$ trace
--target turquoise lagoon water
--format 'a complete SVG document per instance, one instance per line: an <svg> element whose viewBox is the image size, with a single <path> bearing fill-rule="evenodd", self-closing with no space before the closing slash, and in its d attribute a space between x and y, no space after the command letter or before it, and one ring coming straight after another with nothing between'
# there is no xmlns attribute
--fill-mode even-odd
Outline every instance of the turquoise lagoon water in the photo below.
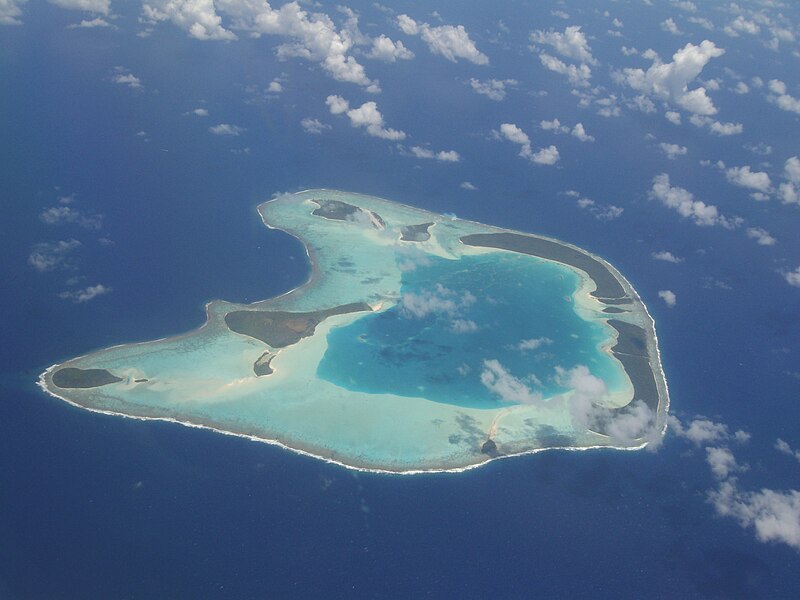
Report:
<svg viewBox="0 0 800 600"><path fill-rule="evenodd" d="M569 268L533 257L506 253L464 256L457 261L431 256L425 265L402 274L401 301L391 309L366 316L348 325L332 330L327 337L328 348L318 368L318 376L346 389L370 393L388 393L408 397L421 396L434 401L463 407L494 409L506 404L480 382L485 360L496 360L515 377L546 398L568 390L557 382L556 367L568 369L580 364L586 365L612 389L623 384L618 363L597 348L609 340L609 328L600 323L584 320L574 310L572 295L580 283L578 275ZM428 310L409 311L403 299L422 299ZM537 347L527 349L521 345L524 340L538 340ZM439 311L432 305L439 302Z"/></svg>

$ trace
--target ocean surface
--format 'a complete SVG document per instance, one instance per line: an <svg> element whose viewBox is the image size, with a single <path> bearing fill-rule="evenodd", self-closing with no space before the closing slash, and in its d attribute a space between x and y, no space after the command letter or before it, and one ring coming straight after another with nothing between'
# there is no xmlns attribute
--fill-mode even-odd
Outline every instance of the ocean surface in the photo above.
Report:
<svg viewBox="0 0 800 600"><path fill-rule="evenodd" d="M697 160L758 161L743 145L769 140L776 163L796 151L796 120L756 97L718 97L725 119L749 123L737 144L686 125L679 141L691 146L692 162L669 164L644 136L676 140L676 130L665 119L628 111L610 120L580 110L567 88L503 45L525 48L530 28L556 26L547 7L532 7L523 27L511 7L488 5L456 17L492 54L492 77L519 77L521 89L502 104L442 85L476 76L471 65L430 62L430 70L370 63L370 72L389 90L378 101L397 127L416 125L436 147L459 147L464 163L449 170L433 161L417 162L348 125L337 124L337 136L304 137L297 123L306 116L329 118L323 99L330 93L356 96L354 86L333 81L303 62L273 60L274 39L207 45L166 28L156 30L150 44L130 33L65 29L77 16L42 2L26 4L25 26L0 31L0 82L0 141L0 254L3 258L0 313L0 599L211 597L334 598L796 598L800 593L798 552L784 545L762 543L734 520L717 517L706 498L715 484L702 451L669 433L659 452L551 452L499 461L464 473L403 477L357 473L274 447L169 423L143 422L89 413L40 393L35 379L47 366L94 349L181 333L202 325L204 303L214 298L248 303L293 289L309 275L301 243L260 223L255 207L276 192L322 187L356 191L490 224L558 237L606 258L630 280L654 316L674 415L706 415L753 434L736 457L750 468L738 476L751 489L798 489L798 462L773 450L778 436L800 447L799 395L800 297L778 273L798 265L797 208L755 202ZM562 168L543 170L521 161L512 148L486 150L488 131L511 118L529 121L557 117L571 123L581 119L603 148L562 142ZM775 249L759 247L740 232L696 227L646 196L653 177L665 169L705 200L768 228L780 241ZM718 33L711 34L729 53L702 75L724 77L724 65L749 73L757 62L764 78L787 77L797 63L774 62L763 47L738 47ZM34 244L67 238L82 240L75 268L42 275L26 262ZM67 224L55 230L38 218L61 194L74 194L82 210L104 214L102 234ZM653 17L621 13L628 31L655 31L639 44L668 56L684 43L657 28L670 11L659 5ZM219 139L183 113L201 105L249 130L245 138ZM623 218L603 223L577 208L565 189L626 208ZM107 284L113 292L82 305L58 298L73 275L85 285ZM285 72L295 102L276 102L248 94L247 85L262 89ZM118 64L134 70L148 86L142 95L108 82ZM620 41L599 37L592 46L600 60L618 59ZM513 32L496 46L480 31L502 19ZM687 259L681 266L654 262L649 254L666 248ZM581 21L599 36L608 27L600 15L585 13ZM678 304L670 310L657 297L664 288L678 293ZM140 6L116 6L126 23L135 23ZM403 9L428 14L419 2ZM458 188L468 179L479 191ZM350 3L367 12L371 2Z"/></svg>

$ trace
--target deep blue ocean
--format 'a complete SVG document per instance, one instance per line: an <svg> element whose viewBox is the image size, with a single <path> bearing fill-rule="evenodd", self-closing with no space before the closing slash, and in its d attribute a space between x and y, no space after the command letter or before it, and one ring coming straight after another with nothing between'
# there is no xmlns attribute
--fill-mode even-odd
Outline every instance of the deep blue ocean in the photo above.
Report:
<svg viewBox="0 0 800 600"><path fill-rule="evenodd" d="M770 140L776 165L796 149L797 119L770 106L770 118L752 119L766 104L762 98L714 98L726 118L750 124L736 144L687 125L679 132L694 158L677 166L652 149L646 133L671 142L677 133L665 119L629 111L611 120L578 109L566 86L540 69L535 57L519 55L531 28L558 25L544 7L528 7L524 24L509 7L479 7L453 16L493 58L482 77L517 77L520 89L499 104L467 91L454 97L450 84L475 76L475 65L432 59L423 46L414 48L426 65L368 63L386 91L377 99L391 126L404 127L438 148L457 147L464 160L459 166L417 161L329 116L323 98L335 93L365 102L371 96L329 78L310 62L274 60L275 39L203 44L164 24L149 39L134 36L139 6L117 6L124 30L67 30L79 15L32 1L25 9L25 26L0 29L0 279L0 599L110 598L795 598L800 596L799 554L787 546L761 543L732 519L717 518L705 495L715 484L700 450L669 434L659 452L551 452L500 461L461 474L393 476L357 473L261 444L166 423L142 422L88 413L42 394L34 384L39 373L53 363L107 345L157 338L198 327L208 299L251 302L292 289L307 278L305 255L298 241L262 226L254 207L277 192L323 187L366 193L481 222L559 237L605 257L633 283L654 316L674 412L681 418L703 414L752 433L750 444L736 450L746 488L798 489L800 465L772 449L778 436L800 447L799 391L800 295L777 272L798 265L797 208L753 201L696 160L757 161L741 144ZM646 197L654 175L665 171L701 197L770 230L780 244L763 249L737 231L697 228ZM562 166L544 170L525 163L510 145L487 146L488 131L513 118L543 140L532 122L556 117L572 123L581 119L603 149L561 137ZM73 268L39 274L26 263L34 243L79 238ZM76 208L104 215L102 232L73 225L47 226L38 215L66 194L75 194ZM567 189L625 208L624 217L605 223L577 209ZM81 287L102 282L114 291L81 305L57 297L70 277L81 277ZM746 71L764 48L731 48L725 60L710 64L703 76L722 75L725 64ZM657 28L669 11L659 6L643 23L658 32L647 43L668 57L679 43ZM297 125L304 116L330 121L336 134L306 136ZM118 64L142 78L144 91L109 83ZM230 139L208 135L208 125L235 121L249 133ZM282 76L291 101L251 93ZM618 55L619 40L597 37L591 47L602 60ZM688 259L681 265L655 263L649 253L668 249ZM795 67L764 60L762 77L786 77ZM485 27L503 19L511 36L496 42ZM206 105L214 120L201 122L183 113ZM669 310L656 293L674 289L679 303ZM404 3L402 10L428 14L418 3ZM581 19L591 28L597 15L587 8ZM596 77L609 86L608 74L598 67ZM634 31L638 16L623 17ZM458 188L468 179L479 191ZM350 4L368 12L369 1Z"/></svg>

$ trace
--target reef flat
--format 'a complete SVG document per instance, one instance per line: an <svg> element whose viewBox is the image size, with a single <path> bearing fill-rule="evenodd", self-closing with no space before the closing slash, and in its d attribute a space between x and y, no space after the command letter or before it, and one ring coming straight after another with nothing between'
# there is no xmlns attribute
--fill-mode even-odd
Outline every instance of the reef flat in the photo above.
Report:
<svg viewBox="0 0 800 600"><path fill-rule="evenodd" d="M265 226L286 231L301 240L307 251L310 273L307 283L281 296L246 305L214 300L206 306L207 320L198 330L151 342L113 346L53 366L40 376L39 385L49 393L84 409L135 418L168 420L274 444L352 468L397 473L464 470L498 458L556 448L579 450L599 447L637 449L661 440L669 402L653 321L632 285L608 262L566 242L441 215L374 197L329 190L309 190L280 196L257 207Z"/></svg>

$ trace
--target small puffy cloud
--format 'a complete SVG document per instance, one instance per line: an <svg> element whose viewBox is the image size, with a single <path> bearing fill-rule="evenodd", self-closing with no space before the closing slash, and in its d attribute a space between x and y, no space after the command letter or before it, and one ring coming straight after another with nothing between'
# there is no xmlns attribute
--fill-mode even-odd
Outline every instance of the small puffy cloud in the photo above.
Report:
<svg viewBox="0 0 800 600"><path fill-rule="evenodd" d="M731 473L744 470L744 467L738 464L732 452L727 447L706 447L706 461L715 477L719 479L727 479Z"/></svg>
<svg viewBox="0 0 800 600"><path fill-rule="evenodd" d="M787 442L780 438L777 438L774 448L781 453L791 457L795 459L800 463L800 450L793 449Z"/></svg>
<svg viewBox="0 0 800 600"><path fill-rule="evenodd" d="M301 126L306 133L313 134L320 134L327 129L331 129L330 125L323 123L317 119L307 117L301 120Z"/></svg>
<svg viewBox="0 0 800 600"><path fill-rule="evenodd" d="M485 81L481 81L471 77L470 84L473 90L477 93L485 96L494 101L500 101L504 100L507 94L507 87L517 87L518 81L514 79L507 79L503 80L491 79Z"/></svg>
<svg viewBox="0 0 800 600"><path fill-rule="evenodd" d="M494 359L483 360L483 369L480 376L481 382L488 390L497 396L503 402L519 404L540 404L543 400L541 392L533 390L521 380L512 375L500 362Z"/></svg>
<svg viewBox="0 0 800 600"><path fill-rule="evenodd" d="M419 35L428 46L431 52L442 56L451 62L455 62L459 59L464 59L478 65L485 65L489 63L488 57L479 51L462 25L454 26L449 25L437 26L432 26L427 23L419 23L407 15L402 14L397 17L397 24L406 35Z"/></svg>
<svg viewBox="0 0 800 600"><path fill-rule="evenodd" d="M665 114L665 118L669 121L675 125L681 125L681 117L679 113L674 111L667 111Z"/></svg>
<svg viewBox="0 0 800 600"><path fill-rule="evenodd" d="M560 157L559 151L555 145L551 145L541 149L530 156L530 160L536 164L543 165L552 165L559 161Z"/></svg>
<svg viewBox="0 0 800 600"><path fill-rule="evenodd" d="M460 162L460 156L457 152L452 150L448 151L440 151L436 152L429 149L418 146L413 146L410 150L413 155L418 158L435 160L443 162Z"/></svg>
<svg viewBox="0 0 800 600"><path fill-rule="evenodd" d="M141 89L143 86L140 79L134 75L126 68L118 66L114 68L115 72L111 79L112 82L121 85L125 85L134 89Z"/></svg>
<svg viewBox="0 0 800 600"><path fill-rule="evenodd" d="M34 245L28 257L27 263L37 271L44 272L51 271L57 268L66 267L68 268L72 266L70 259L70 254L82 245L78 240L72 239L49 243L41 243Z"/></svg>
<svg viewBox="0 0 800 600"><path fill-rule="evenodd" d="M530 154L530 140L527 134L519 128L516 124L510 123L503 123L500 127L499 133L507 140L527 148Z"/></svg>
<svg viewBox="0 0 800 600"><path fill-rule="evenodd" d="M76 224L86 229L95 230L102 229L103 215L95 214L86 215L70 206L62 204L63 205L51 207L44 209L40 216L41 221L49 225Z"/></svg>
<svg viewBox="0 0 800 600"><path fill-rule="evenodd" d="M770 193L772 185L771 181L767 173L763 172L753 172L749 166L731 167L725 171L726 179L731 183L737 186L746 188L765 193Z"/></svg>
<svg viewBox="0 0 800 600"><path fill-rule="evenodd" d="M741 134L744 129L742 123L723 122L717 121L709 117L700 115L691 115L690 122L697 127L706 127L713 134L721 137Z"/></svg>
<svg viewBox="0 0 800 600"><path fill-rule="evenodd" d="M614 205L607 205L601 204L587 197L582 197L577 200L577 205L582 209L587 211L600 221L611 221L623 215L624 209Z"/></svg>
<svg viewBox="0 0 800 600"><path fill-rule="evenodd" d="M668 18L660 24L661 29L666 32L670 33L674 35L683 35L679 28L675 22L672 18Z"/></svg>
<svg viewBox="0 0 800 600"><path fill-rule="evenodd" d="M697 8L693 2L689 0L673 0L672 4L678 8L685 11L693 13L696 12Z"/></svg>
<svg viewBox="0 0 800 600"><path fill-rule="evenodd" d="M676 256L671 252L667 251L661 251L657 252L653 252L650 256L655 260L676 264L684 262L684 259Z"/></svg>
<svg viewBox="0 0 800 600"><path fill-rule="evenodd" d="M695 199L693 194L683 188L671 186L669 176L665 174L659 174L653 180L653 184L649 194L651 198L656 199L666 206L675 210L682 216L691 219L697 226L712 226L719 225L731 229L741 224L741 219L732 219L722 216L717 207Z"/></svg>
<svg viewBox="0 0 800 600"><path fill-rule="evenodd" d="M786 160L784 167L784 177L787 181L780 184L778 190L778 194L784 204L800 204L800 158L793 156Z"/></svg>
<svg viewBox="0 0 800 600"><path fill-rule="evenodd" d="M191 114L201 117L206 117L209 115L209 111L207 109L203 108L196 108L191 111Z"/></svg>
<svg viewBox="0 0 800 600"><path fill-rule="evenodd" d="M586 133L585 129L582 123L578 122L573 128L570 134L582 142L594 142L596 138Z"/></svg>
<svg viewBox="0 0 800 600"><path fill-rule="evenodd" d="M539 55L542 65L549 70L565 76L571 84L580 87L588 87L591 76L591 68L586 64L582 63L577 66L573 64L568 65L559 59L542 51Z"/></svg>
<svg viewBox="0 0 800 600"><path fill-rule="evenodd" d="M768 88L771 94L767 96L770 101L774 103L780 108L785 111L792 112L796 114L800 114L800 99L788 94L786 84L780 80L774 79L769 81Z"/></svg>
<svg viewBox="0 0 800 600"><path fill-rule="evenodd" d="M226 123L222 123L209 127L209 132L215 135L222 136L238 136L245 132L247 129L238 126Z"/></svg>
<svg viewBox="0 0 800 600"><path fill-rule="evenodd" d="M688 44L674 54L672 62L663 63L657 55L649 54L654 63L646 70L638 68L627 68L616 75L616 79L637 91L657 99L669 102L691 113L701 115L714 115L717 111L703 86L690 90L687 86L697 78L710 60L723 55L725 51L708 40L704 40L700 45Z"/></svg>
<svg viewBox="0 0 800 600"><path fill-rule="evenodd" d="M559 133L567 133L571 130L568 126L563 126L558 118L554 119L549 121L545 120L540 121L540 127L544 130L549 131L553 131Z"/></svg>
<svg viewBox="0 0 800 600"><path fill-rule="evenodd" d="M22 21L18 18L22 16L22 5L28 1L26 0L0 0L0 25L21 25Z"/></svg>
<svg viewBox="0 0 800 600"><path fill-rule="evenodd" d="M708 493L708 500L714 507L718 515L731 517L737 520L743 528L754 528L757 540L765 543L770 542L784 543L795 549L800 551L800 491L793 490L783 491L765 489L755 492L741 490L736 479L732 478L719 484L719 488Z"/></svg>
<svg viewBox="0 0 800 600"><path fill-rule="evenodd" d="M660 143L659 146L666 155L668 159L673 160L680 156L687 154L688 151L686 147L677 144L667 143Z"/></svg>
<svg viewBox="0 0 800 600"><path fill-rule="evenodd" d="M372 40L372 46L370 50L366 55L369 58L380 60L387 62L395 62L398 60L409 60L414 58L414 53L405 47L402 41L394 41L382 34Z"/></svg>
<svg viewBox="0 0 800 600"><path fill-rule="evenodd" d="M793 183L800 184L800 158L797 156L792 156L786 160L784 167L784 173L786 178Z"/></svg>
<svg viewBox="0 0 800 600"><path fill-rule="evenodd" d="M585 35L581 30L581 26L569 26L562 32L552 30L548 31L538 30L530 34L530 39L532 43L549 46L559 55L578 62L596 65L597 61L592 54Z"/></svg>
<svg viewBox="0 0 800 600"><path fill-rule="evenodd" d="M107 294L114 290L110 287L101 284L96 285L77 290L71 290L62 292L57 295L61 298L69 300L75 303L85 303L99 296Z"/></svg>
<svg viewBox="0 0 800 600"><path fill-rule="evenodd" d="M676 304L677 298L675 293L670 290L660 290L657 295L664 301L666 305L670 308L674 307Z"/></svg>
<svg viewBox="0 0 800 600"><path fill-rule="evenodd" d="M709 19L702 17L690 16L687 20L692 23L700 26L709 31L714 30L714 25Z"/></svg>
<svg viewBox="0 0 800 600"><path fill-rule="evenodd" d="M455 319L451 321L449 330L454 333L461 334L474 332L478 330L478 326L474 321L466 319Z"/></svg>
<svg viewBox="0 0 800 600"><path fill-rule="evenodd" d="M464 181L458 186L462 189L470 191L475 191L478 189L475 185L468 181Z"/></svg>
<svg viewBox="0 0 800 600"><path fill-rule="evenodd" d="M741 95L749 93L750 89L748 85L742 81L738 81L733 90L734 92Z"/></svg>
<svg viewBox="0 0 800 600"><path fill-rule="evenodd" d="M280 80L276 78L272 80L266 90L268 94L281 94L284 90L283 86Z"/></svg>
<svg viewBox="0 0 800 600"><path fill-rule="evenodd" d="M740 33L743 33L751 35L756 35L760 32L760 28L756 22L747 20L741 14L722 29L726 34L732 37L738 37Z"/></svg>
<svg viewBox="0 0 800 600"><path fill-rule="evenodd" d="M784 272L784 277L787 282L791 286L800 288L800 265L792 271Z"/></svg>
<svg viewBox="0 0 800 600"><path fill-rule="evenodd" d="M307 12L299 2L288 2L276 9L266 2L213 2L209 0L149 0L142 5L143 19L151 23L169 21L188 32L190 36L200 40L234 40L238 38L231 28L247 32L250 36L271 35L287 38L288 42L280 45L277 50L278 59L294 57L317 62L334 80L358 84L370 92L380 91L378 82L370 79L362 66L351 54L354 45L362 39L357 27L358 15L352 11L342 11L348 17L344 27L340 30L327 14ZM223 15L230 18L230 29L223 25Z"/></svg>
<svg viewBox="0 0 800 600"><path fill-rule="evenodd" d="M76 24L71 24L67 26L68 29L72 29L85 28L89 29L94 28L101 28L112 27L112 25L102 17L96 17L90 20L84 19Z"/></svg>
<svg viewBox="0 0 800 600"><path fill-rule="evenodd" d="M414 319L422 319L431 316L438 316L442 315L453 318L459 316L462 310L475 303L476 299L468 290L460 295L438 283L432 290L422 290L418 293L411 292L403 293L398 304L400 314L403 318Z"/></svg>
<svg viewBox="0 0 800 600"><path fill-rule="evenodd" d="M385 128L384 118L378 109L377 104L373 101L362 104L359 108L349 109L349 102L340 96L332 95L327 97L326 102L329 109L332 114L340 114L345 113L353 127L364 128L370 136L391 140L403 140L406 136L405 132L389 128Z"/></svg>
<svg viewBox="0 0 800 600"><path fill-rule="evenodd" d="M108 15L110 11L110 0L47 0L52 4L65 9L74 10L78 10L106 15Z"/></svg>
<svg viewBox="0 0 800 600"><path fill-rule="evenodd" d="M513 346L516 350L524 353L525 352L537 350L545 346L553 345L553 340L547 337L540 337L538 338L533 338L521 340L521 341Z"/></svg>
<svg viewBox="0 0 800 600"><path fill-rule="evenodd" d="M759 227L751 227L746 230L747 237L756 241L758 245L767 246L771 246L776 244L777 240L764 229Z"/></svg>
<svg viewBox="0 0 800 600"><path fill-rule="evenodd" d="M697 447L719 443L733 440L739 443L744 443L748 441L750 436L746 431L738 430L732 434L727 425L701 416L696 417L687 423L681 422L675 415L670 415L668 421L671 431L681 438L688 440Z"/></svg>

